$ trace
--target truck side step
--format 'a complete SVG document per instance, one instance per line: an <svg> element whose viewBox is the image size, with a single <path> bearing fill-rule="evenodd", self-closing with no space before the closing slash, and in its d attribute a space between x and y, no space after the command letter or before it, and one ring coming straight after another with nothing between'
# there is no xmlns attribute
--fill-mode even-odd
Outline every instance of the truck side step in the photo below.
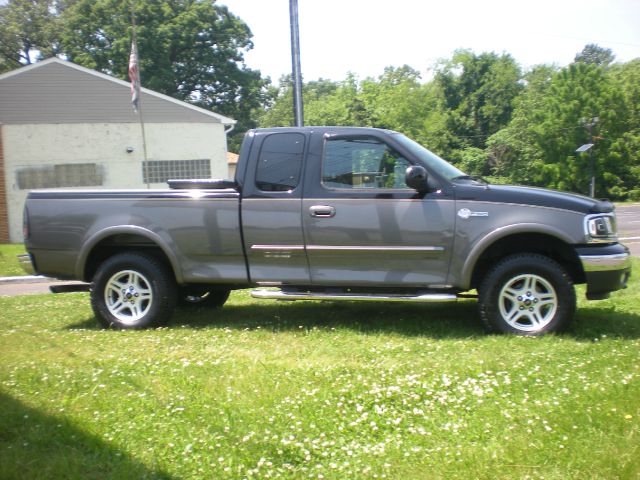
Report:
<svg viewBox="0 0 640 480"><path fill-rule="evenodd" d="M380 294L316 292L296 291L268 290L260 289L251 291L251 297L262 299L289 300L336 300L359 301L411 302L418 303L443 302L449 302L457 300L458 297L454 294L426 292L418 293L414 295L406 294L392 294L388 293Z"/></svg>
<svg viewBox="0 0 640 480"><path fill-rule="evenodd" d="M51 285L49 288L50 292L55 294L68 293L83 292L87 292L91 290L92 284L84 283L70 283L68 284Z"/></svg>

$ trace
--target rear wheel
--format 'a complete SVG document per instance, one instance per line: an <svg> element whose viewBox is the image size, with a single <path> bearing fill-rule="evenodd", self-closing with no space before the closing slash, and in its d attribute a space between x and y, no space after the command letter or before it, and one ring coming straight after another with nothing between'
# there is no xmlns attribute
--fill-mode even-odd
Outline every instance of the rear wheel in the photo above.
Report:
<svg viewBox="0 0 640 480"><path fill-rule="evenodd" d="M536 254L520 254L509 256L497 264L486 276L479 289L479 306L481 319L488 331L533 336L559 331L567 327L574 315L576 306L575 293L571 279L562 266L550 258Z"/></svg>
<svg viewBox="0 0 640 480"><path fill-rule="evenodd" d="M173 276L166 266L151 256L138 253L123 253L111 257L100 266L94 277L91 295L91 302L94 313L103 326L124 329L142 328L160 325L167 321L172 314L176 301L176 290Z"/></svg>

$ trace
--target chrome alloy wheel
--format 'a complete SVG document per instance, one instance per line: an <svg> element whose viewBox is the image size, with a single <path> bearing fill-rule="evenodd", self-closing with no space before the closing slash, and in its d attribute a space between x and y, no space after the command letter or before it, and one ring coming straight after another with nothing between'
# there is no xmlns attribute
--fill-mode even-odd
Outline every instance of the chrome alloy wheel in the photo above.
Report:
<svg viewBox="0 0 640 480"><path fill-rule="evenodd" d="M105 303L110 313L124 324L133 324L146 315L151 307L153 302L153 291L147 278L139 272L131 270L124 270L113 275L106 284L104 293L105 297Z"/></svg>
<svg viewBox="0 0 640 480"><path fill-rule="evenodd" d="M550 323L553 319L558 307L558 297L556 291L549 281L537 275L531 274L522 274L514 277L506 282L501 290L498 298L499 310L502 317L512 328L525 332L534 332L542 329Z"/></svg>

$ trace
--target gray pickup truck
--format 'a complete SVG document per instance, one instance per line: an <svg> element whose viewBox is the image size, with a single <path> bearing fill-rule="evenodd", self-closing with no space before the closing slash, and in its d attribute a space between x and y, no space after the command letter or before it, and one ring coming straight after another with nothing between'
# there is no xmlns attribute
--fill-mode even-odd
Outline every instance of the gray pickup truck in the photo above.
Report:
<svg viewBox="0 0 640 480"><path fill-rule="evenodd" d="M628 249L617 242L615 208L610 202L542 189L491 185L469 176L400 133L377 129L342 127L268 128L249 131L244 138L235 180L170 180L170 189L126 191L34 191L29 194L24 215L25 242L34 270L41 275L91 282L91 303L97 319L104 325L119 328L138 328L158 325L167 320L178 302L199 302L221 307L231 290L254 287L253 297L269 299L431 302L454 301L476 289L480 316L487 330L533 336L565 328L575 313L576 299L573 285L586 283L587 299L606 299L611 292L625 287L632 267Z"/></svg>

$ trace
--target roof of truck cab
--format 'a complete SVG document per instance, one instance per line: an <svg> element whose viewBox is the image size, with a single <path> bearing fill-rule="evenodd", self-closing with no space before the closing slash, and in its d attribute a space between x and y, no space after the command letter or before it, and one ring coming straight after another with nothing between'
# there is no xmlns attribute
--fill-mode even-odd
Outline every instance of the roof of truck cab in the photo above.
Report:
<svg viewBox="0 0 640 480"><path fill-rule="evenodd" d="M290 127L277 127L261 128L252 130L249 132L258 133L276 133L291 132L314 133L337 133L352 134L356 133L365 134L370 133L368 134L378 133L397 134L398 132L386 129L371 127L339 126L316 126Z"/></svg>

